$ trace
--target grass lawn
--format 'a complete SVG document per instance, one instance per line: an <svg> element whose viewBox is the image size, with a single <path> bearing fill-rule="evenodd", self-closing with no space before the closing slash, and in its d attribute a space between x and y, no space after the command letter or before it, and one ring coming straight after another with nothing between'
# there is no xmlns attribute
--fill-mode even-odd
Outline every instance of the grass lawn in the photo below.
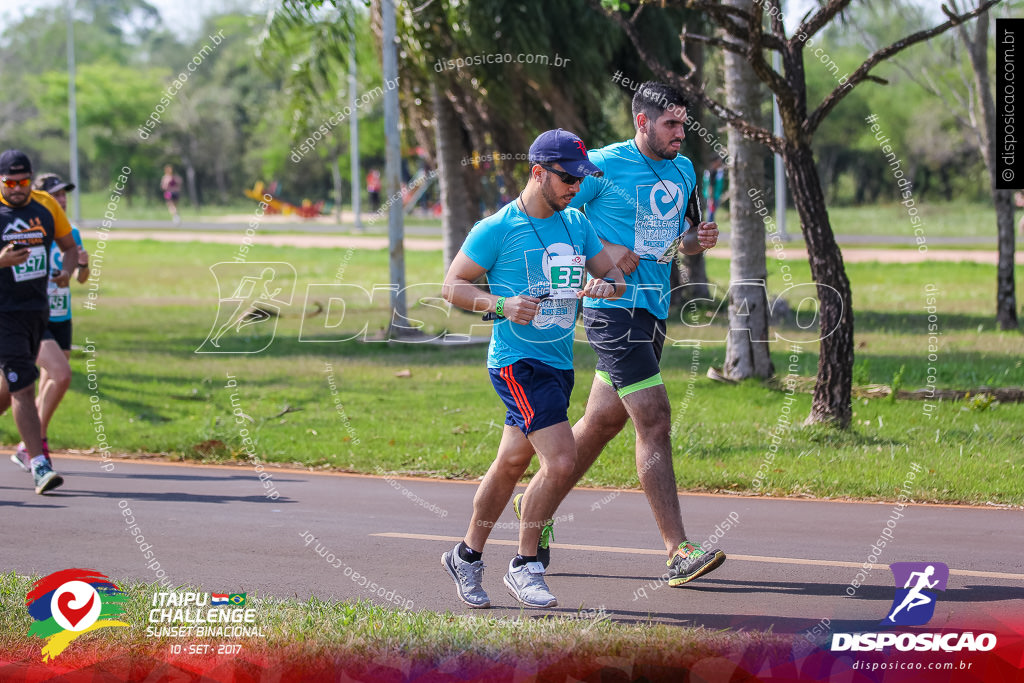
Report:
<svg viewBox="0 0 1024 683"><path fill-rule="evenodd" d="M994 248L996 237L995 213L991 204L976 204L963 202L927 203L916 204L923 219L922 228L926 237L972 237ZM829 207L829 215L833 230L838 240L842 243L844 237L869 235L880 236L902 235L912 239L915 232L905 207L898 203L882 205ZM123 203L118 210L118 227L130 227L131 220L171 220L166 205L155 197L144 199L136 198L131 204ZM190 220L234 214L248 215L253 213L257 203L241 195L228 205L204 205L196 209L183 199L178 206L184 219ZM82 193L82 213L85 220L96 220L102 218L109 196L106 192ZM795 237L800 237L800 221L797 212L791 207L787 212L787 232ZM406 217L406 223L441 228L441 220L429 216L414 215ZM724 233L729 232L729 213L724 209L717 218ZM371 231L387 230L387 219L379 219L366 226ZM273 223L266 223L261 230L265 233L273 232ZM369 220L370 215L364 202L364 220Z"/></svg>
<svg viewBox="0 0 1024 683"><path fill-rule="evenodd" d="M831 225L838 241L842 242L844 237L866 235L889 236L898 234L913 240L915 227L921 227L925 237L975 237L994 246L996 242L996 218L992 204L975 204L963 202L916 202L915 207L923 218L920 226L913 226L906 207L899 203L858 206L829 206L828 211ZM800 236L800 217L791 206L787 213L787 232L793 235ZM728 214L724 213L718 223L728 230ZM774 198L769 196L768 201L774 214Z"/></svg>
<svg viewBox="0 0 1024 683"><path fill-rule="evenodd" d="M603 610L584 610L570 617L525 612L517 619L497 618L384 608L367 601L346 602L313 598L305 602L247 595L246 608L256 608L256 620L265 638L147 637L145 629L154 592L207 592L198 587L161 587L157 584L125 582L110 577L129 597L121 619L132 626L100 629L84 636L57 659L56 664L75 668L133 653L133 670L140 681L149 657L185 666L206 665L207 672L234 659L275 663L291 672L281 680L323 680L308 670L300 676L302 668L329 665L357 670L365 666L378 669L378 676L357 677L361 680L412 680L408 669L461 672L463 681L476 678L470 673L522 668L583 670L601 667L605 657L624 658L639 667L689 668L702 660L722 657L743 658L748 670L757 671L764 660L787 661L797 637L758 632L724 631L644 623L624 624L611 621ZM25 608L25 595L38 577L19 577L11 571L0 575L0 661L39 662L43 640L26 635L32 620ZM188 653L225 645L241 645L241 653L219 656ZM405 670L405 676L380 678L392 667ZM42 673L52 673L52 667L38 667Z"/></svg>
<svg viewBox="0 0 1024 683"><path fill-rule="evenodd" d="M99 404L104 431L113 452L166 454L181 459L244 460L241 428L254 436L261 459L369 473L386 471L437 477L476 478L486 470L497 446L503 411L486 376L484 346L458 348L359 341L388 324L388 293L384 284L370 296L357 293L388 280L387 251L253 247L248 260L289 263L296 273L274 283L295 290L291 305L283 308L272 343L257 354L197 354L216 319L218 291L210 265L234 258L236 246L143 242L107 242L95 310L83 310L87 286L74 289L75 341L90 352L74 354L72 387L49 430L53 448L95 449L98 443L89 405ZM810 393L799 393L787 414L783 391L753 381L730 387L706 379L707 368L724 362L726 315L711 308L697 312L698 328L674 317L668 336L685 344L665 350L663 373L673 405L675 466L681 490L754 492L758 469L768 473L757 493L894 499L912 462L921 464L929 474L916 480L915 500L1024 505L1024 431L1024 404L992 404L986 400L942 401L929 413L921 401L855 399L853 427L846 431L800 426L810 407ZM907 390L926 386L930 366L938 388L1024 387L1021 333L998 332L993 321L995 267L970 264L929 263L912 265L849 264L857 330L856 383L897 385ZM409 312L429 333L487 331L480 318L438 307L441 252L406 252ZM789 341L774 344L773 361L781 379L792 370L808 381L817 365L817 329L784 324L775 331L800 346L794 354ZM583 484L637 487L632 433L628 428L608 447ZM586 343L578 343L571 420L582 415L596 359ZM924 286L935 285L939 348L932 362L928 361ZM726 284L728 262L709 258L709 278ZM0 438L9 445L19 441L11 420L0 421ZM224 349L259 349L261 340L225 340ZM810 283L807 265L791 261L794 283ZM769 288L774 295L781 291L777 262L771 262ZM772 430L782 431L777 453L769 452ZM794 289L785 296L795 305L804 294Z"/></svg>

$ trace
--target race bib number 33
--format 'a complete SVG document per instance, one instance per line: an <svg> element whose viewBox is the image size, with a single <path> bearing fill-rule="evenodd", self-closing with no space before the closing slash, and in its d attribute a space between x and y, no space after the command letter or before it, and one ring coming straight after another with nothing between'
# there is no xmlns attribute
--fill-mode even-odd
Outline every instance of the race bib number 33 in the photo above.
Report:
<svg viewBox="0 0 1024 683"><path fill-rule="evenodd" d="M581 255L569 255L567 256L552 256L549 261L551 292L552 298L563 298L576 297L583 286L585 273L585 257Z"/></svg>

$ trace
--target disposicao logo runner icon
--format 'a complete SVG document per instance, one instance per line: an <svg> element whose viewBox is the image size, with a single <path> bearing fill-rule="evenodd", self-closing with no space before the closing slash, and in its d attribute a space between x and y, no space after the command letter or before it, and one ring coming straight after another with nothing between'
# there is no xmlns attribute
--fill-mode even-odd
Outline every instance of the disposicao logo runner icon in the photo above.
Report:
<svg viewBox="0 0 1024 683"><path fill-rule="evenodd" d="M914 626L926 624L933 617L936 601L936 591L945 591L949 574L948 565L938 562L904 562L890 564L893 573L896 587L895 596L887 617L880 624L887 625Z"/></svg>
<svg viewBox="0 0 1024 683"><path fill-rule="evenodd" d="M38 580L26 596L27 610L34 620L27 633L47 640L41 651L44 662L55 659L80 635L106 627L128 627L128 623L113 619L123 613L128 596L103 574L91 569L72 568L56 572Z"/></svg>

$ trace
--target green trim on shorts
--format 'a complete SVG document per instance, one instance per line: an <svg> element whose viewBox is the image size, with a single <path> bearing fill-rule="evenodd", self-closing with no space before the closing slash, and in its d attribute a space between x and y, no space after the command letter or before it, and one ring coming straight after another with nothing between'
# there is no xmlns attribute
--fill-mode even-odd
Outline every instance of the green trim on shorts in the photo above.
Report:
<svg viewBox="0 0 1024 683"><path fill-rule="evenodd" d="M622 398L630 394L643 389L661 385L664 383L660 372L653 376L617 390L618 396Z"/></svg>
<svg viewBox="0 0 1024 683"><path fill-rule="evenodd" d="M614 387L610 377L609 373L600 370L596 370L595 373L598 378L608 385Z"/></svg>

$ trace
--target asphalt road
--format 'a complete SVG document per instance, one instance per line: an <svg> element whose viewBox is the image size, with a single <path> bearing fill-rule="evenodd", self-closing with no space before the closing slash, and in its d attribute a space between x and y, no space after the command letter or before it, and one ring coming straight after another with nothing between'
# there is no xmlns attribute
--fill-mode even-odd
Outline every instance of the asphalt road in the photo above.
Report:
<svg viewBox="0 0 1024 683"><path fill-rule="evenodd" d="M67 478L64 487L44 496L34 494L29 476L0 459L0 568L42 575L71 567L91 567L116 578L154 581L156 568L149 568L125 520L126 508L173 585L191 584L212 592L245 592L284 597L369 598L381 604L403 603L408 609L446 611L512 618L522 613L500 580L514 552L516 533L511 505L502 516L485 551L485 585L494 606L488 611L472 611L456 599L453 585L438 558L465 533L476 483L330 474L271 469L268 490L252 468L198 466L118 460L105 472L97 459L55 455L56 467ZM559 600L559 607L528 614L605 615L614 620L801 632L826 619L832 630L871 628L885 616L894 595L889 562L936 561L948 563L951 576L930 625L968 625L975 629L1024 612L1024 571L1020 544L1024 511L911 504L895 519L893 503L855 503L713 495L681 495L689 537L702 541L714 535L729 558L719 570L682 588L669 588L657 579L665 570L661 541L642 492L577 489L560 508L548 584ZM853 598L845 593L890 518L893 538ZM383 588L377 597L356 573Z"/></svg>

